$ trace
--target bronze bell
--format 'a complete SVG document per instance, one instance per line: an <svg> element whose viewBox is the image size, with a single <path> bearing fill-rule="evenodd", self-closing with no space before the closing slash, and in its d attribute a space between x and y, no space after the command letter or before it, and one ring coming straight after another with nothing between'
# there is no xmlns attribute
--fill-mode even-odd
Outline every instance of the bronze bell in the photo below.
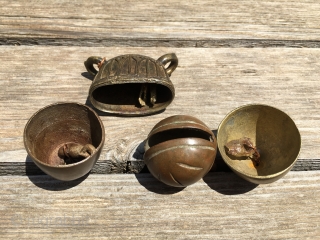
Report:
<svg viewBox="0 0 320 240"><path fill-rule="evenodd" d="M98 159L104 143L105 136L103 124L98 115L90 108L85 105L76 103L56 103L43 108L36 112L29 120L26 125L24 132L24 144L29 156L42 171L59 180L68 181L82 177L90 171Z"/></svg>
<svg viewBox="0 0 320 240"><path fill-rule="evenodd" d="M250 182L257 184L264 184L273 182L279 179L289 172L292 168L298 157L301 146L301 139L299 131L294 122L288 115L280 110L270 106L258 104L250 104L238 108L230 112L219 125L217 136L218 147L222 157L225 162L236 174Z"/></svg>
<svg viewBox="0 0 320 240"><path fill-rule="evenodd" d="M95 76L89 91L89 99L93 106L104 112L126 115L146 115L158 112L164 109L173 101L175 94L174 86L169 78L178 65L178 59L174 53L170 53L162 56L157 60L151 58L146 56L131 54L119 56L108 60L104 58L92 56L87 59L84 64L88 72ZM94 68L94 64L98 64L99 72ZM171 63L167 68L164 65Z"/></svg>
<svg viewBox="0 0 320 240"><path fill-rule="evenodd" d="M194 117L183 115L176 115L165 119L156 124L149 134L145 144L145 149L144 160L150 172L160 181L168 185L176 187L185 187L196 182L204 176L211 168L214 162L217 150L217 143L213 132L201 121Z"/></svg>

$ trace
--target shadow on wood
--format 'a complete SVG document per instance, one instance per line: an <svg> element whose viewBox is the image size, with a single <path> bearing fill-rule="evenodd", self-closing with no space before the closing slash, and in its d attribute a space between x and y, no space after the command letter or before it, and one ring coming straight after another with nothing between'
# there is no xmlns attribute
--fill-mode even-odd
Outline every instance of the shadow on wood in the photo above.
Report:
<svg viewBox="0 0 320 240"><path fill-rule="evenodd" d="M46 173L45 173L38 167L37 166L30 157L28 154L25 161L25 175L29 176L34 175L46 175Z"/></svg>
<svg viewBox="0 0 320 240"><path fill-rule="evenodd" d="M85 78L92 81L94 78L95 77L88 72L82 72L81 75Z"/></svg>
<svg viewBox="0 0 320 240"><path fill-rule="evenodd" d="M51 191L61 191L66 190L72 188L76 186L82 182L88 177L89 173L80 178L72 181L63 181L57 180L48 175L39 178L39 176L28 176L29 180L36 186L43 189Z"/></svg>
<svg viewBox="0 0 320 240"><path fill-rule="evenodd" d="M127 166L126 173L135 173L133 174L142 173L149 173L149 171L146 164L144 162L143 158L145 151L144 147L145 145L145 140L141 142L140 142L134 150L130 154L128 158L132 160L127 161Z"/></svg>
<svg viewBox="0 0 320 240"><path fill-rule="evenodd" d="M258 186L258 185L249 182L239 177L235 174L231 172L216 172L214 173L212 172L203 177L203 181L212 189L222 194L227 195L234 195L243 194L252 190ZM222 177L220 176L225 175Z"/></svg>
<svg viewBox="0 0 320 240"><path fill-rule="evenodd" d="M32 160L28 155L26 158L25 172L31 182L36 186L43 189L51 191L61 191L69 189L76 186L86 179L88 177L89 173L78 179L71 181L63 181L57 180L48 175L47 175L35 165ZM38 174L39 175L45 175L47 176L42 176L45 178L39 178Z"/></svg>
<svg viewBox="0 0 320 240"><path fill-rule="evenodd" d="M166 195L167 194L174 194L179 192L183 190L185 188L181 188L173 187L169 186L159 181L150 174L145 174L139 173L141 174L135 174L135 176L140 184L148 190L155 193L160 194Z"/></svg>
<svg viewBox="0 0 320 240"><path fill-rule="evenodd" d="M231 170L228 166L223 160L219 150L217 146L216 152L217 151L216 157L213 165L210 171L211 172L231 172ZM211 130L217 139L218 138L217 134L217 130L215 129L216 130Z"/></svg>
<svg viewBox="0 0 320 240"><path fill-rule="evenodd" d="M146 140L142 141L142 142L138 144L137 149L136 147L135 151L132 156L135 160L143 160L144 155L145 151L145 144Z"/></svg>

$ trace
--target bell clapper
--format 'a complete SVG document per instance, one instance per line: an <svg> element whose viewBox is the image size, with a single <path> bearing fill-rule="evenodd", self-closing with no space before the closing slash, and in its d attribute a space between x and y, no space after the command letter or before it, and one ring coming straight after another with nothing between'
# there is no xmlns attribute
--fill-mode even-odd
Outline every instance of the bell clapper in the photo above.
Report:
<svg viewBox="0 0 320 240"><path fill-rule="evenodd" d="M154 105L157 99L156 98L156 85L151 85L150 88L150 102L152 106Z"/></svg>
<svg viewBox="0 0 320 240"><path fill-rule="evenodd" d="M139 99L138 99L141 106L142 107L146 106L147 101L148 91L150 91L150 98L149 100L152 107L155 104L156 100L156 87L155 85L143 84L142 85L140 90Z"/></svg>
<svg viewBox="0 0 320 240"><path fill-rule="evenodd" d="M253 144L250 138L244 137L239 139L233 140L228 142L225 146L227 149L227 153L236 157L249 157L256 165L257 167L260 163L260 154L258 150Z"/></svg>
<svg viewBox="0 0 320 240"><path fill-rule="evenodd" d="M139 96L139 102L142 107L144 107L146 105L147 89L147 84L142 84Z"/></svg>
<svg viewBox="0 0 320 240"><path fill-rule="evenodd" d="M76 143L65 143L58 151L58 155L62 160L63 158L66 162L76 162L80 159L84 159L92 155L96 149L95 148L93 145L89 144L84 145Z"/></svg>

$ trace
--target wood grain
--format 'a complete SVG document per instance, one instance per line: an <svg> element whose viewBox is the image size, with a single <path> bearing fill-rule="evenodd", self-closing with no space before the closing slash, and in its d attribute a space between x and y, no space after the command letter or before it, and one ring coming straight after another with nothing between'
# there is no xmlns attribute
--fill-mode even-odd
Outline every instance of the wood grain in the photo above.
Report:
<svg viewBox="0 0 320 240"><path fill-rule="evenodd" d="M260 1L250 0L239 1L235 0L218 0L213 2L208 0L190 1L173 0L169 1L161 1L147 0L142 2L136 1L128 2L124 0L114 1L107 1L99 0L92 2L82 0L75 2L56 0L49 0L16 1L0 0L0 44L28 44L95 46L153 46L176 47L280 47L320 47L319 15L320 3L314 0L305 2L278 0L270 1L264 0Z"/></svg>
<svg viewBox="0 0 320 240"><path fill-rule="evenodd" d="M320 129L319 112L320 100L319 96L320 88L318 77L320 69L319 59L320 53L319 49L293 49L267 48L248 49L242 48L233 49L223 48L219 49L215 48L210 49L200 48L195 49L185 48L99 48L69 47L40 47L8 46L1 48L0 63L2 67L0 75L0 162L25 162L27 157L23 142L23 131L26 123L33 113L46 105L61 101L71 101L90 104L87 99L91 80L83 65L83 61L92 55L105 56L111 58L121 54L132 53L142 54L155 58L169 52L175 52L179 59L179 66L173 74L171 78L176 90L176 96L172 104L162 113L145 117L122 117L99 113L106 130L106 142L99 160L124 161L141 159L143 152L143 142L154 125L162 119L177 114L186 114L194 116L202 120L212 129L216 129L224 117L234 108L247 104L256 103L267 104L278 108L290 115L297 125L300 131L302 139L302 146L299 159L314 161L320 158L320 150L316 146L320 145L319 133Z"/></svg>
<svg viewBox="0 0 320 240"><path fill-rule="evenodd" d="M268 185L254 185L244 181L232 173L210 173L202 180L184 189L167 187L156 180L149 174L127 175L93 175L71 182L61 182L46 176L22 177L24 176L1 177L0 186L1 191L0 200L0 227L1 237L7 239L43 238L58 239L71 239L139 239L143 238L152 239L317 239L320 234L319 227L320 216L319 207L320 189L319 185L320 177L320 171L312 172L291 172L280 180Z"/></svg>

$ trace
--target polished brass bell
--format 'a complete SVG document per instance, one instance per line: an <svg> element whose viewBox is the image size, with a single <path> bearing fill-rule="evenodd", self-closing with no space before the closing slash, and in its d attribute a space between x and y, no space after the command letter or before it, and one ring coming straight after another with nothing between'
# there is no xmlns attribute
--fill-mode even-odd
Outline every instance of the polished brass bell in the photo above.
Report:
<svg viewBox="0 0 320 240"><path fill-rule="evenodd" d="M178 60L175 54L173 53L161 56L158 61L146 56L131 54L119 56L109 60L99 57L92 56L87 59L84 64L88 72L95 76L89 91L89 99L93 106L101 111L111 113L125 115L147 115L155 113L165 109L173 100L175 95L174 87L169 77L176 68L178 64ZM98 64L99 72L94 68L94 64ZM169 67L164 67L169 63Z"/></svg>
<svg viewBox="0 0 320 240"><path fill-rule="evenodd" d="M221 155L226 164L238 175L246 180L256 184L262 184L271 183L281 178L291 170L298 158L301 147L301 137L298 129L293 120L284 112L276 108L267 105L255 104L249 104L235 109L228 114L219 125L217 136L218 147ZM245 156L237 156L230 154L229 143L247 140L250 139L254 148L258 150L259 160L257 165L253 158ZM247 148L250 143L245 143Z"/></svg>

